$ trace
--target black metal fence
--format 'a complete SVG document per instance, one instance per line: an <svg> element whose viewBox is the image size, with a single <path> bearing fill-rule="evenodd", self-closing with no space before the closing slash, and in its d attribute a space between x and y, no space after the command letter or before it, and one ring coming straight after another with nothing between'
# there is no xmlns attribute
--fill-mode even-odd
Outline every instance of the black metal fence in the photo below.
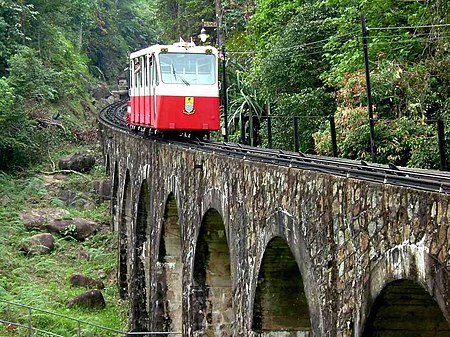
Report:
<svg viewBox="0 0 450 337"><path fill-rule="evenodd" d="M289 117L283 116L258 116L254 115L249 117L242 114L240 118L240 143L254 146L262 146L261 138L265 139L264 145L269 148L274 148L273 140L274 136L273 121L276 119L283 119L289 122L293 131L292 136L291 143L286 144L286 150L292 149L296 152L300 152L301 137L300 136L301 130L300 119L306 119L306 124L312 116L293 116ZM439 169L442 171L449 171L448 156L448 149L445 128L445 122L441 119L423 121L427 125L436 125L436 130L437 142L436 147L439 153ZM324 123L327 119L331 141L331 155L335 157L339 156L336 124L334 115L320 117ZM371 124L375 125L382 122L390 122L387 120L373 119ZM373 157L376 163L376 148L377 140L375 136L373 141L375 145L375 152ZM308 137L312 139L312 134ZM368 125L371 122L367 121ZM286 130L281 131L286 132Z"/></svg>

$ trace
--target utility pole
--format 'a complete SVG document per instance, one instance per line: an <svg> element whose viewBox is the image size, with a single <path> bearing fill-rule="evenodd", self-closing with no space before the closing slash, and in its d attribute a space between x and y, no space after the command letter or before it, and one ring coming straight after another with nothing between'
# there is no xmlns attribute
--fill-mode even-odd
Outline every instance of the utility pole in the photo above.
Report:
<svg viewBox="0 0 450 337"><path fill-rule="evenodd" d="M370 144L372 160L374 163L376 160L376 152L375 133L374 126L373 111L371 91L371 86L369 66L368 51L367 45L368 43L368 31L366 25L366 20L364 14L361 14L362 35L363 39L364 61L365 65L366 85L367 100L370 131Z"/></svg>
<svg viewBox="0 0 450 337"><path fill-rule="evenodd" d="M228 103L227 88L226 65L226 52L224 42L224 38L223 15L223 11L221 3L221 0L215 0L215 5L216 19L218 24L217 27L217 46L221 49L222 57L222 67L223 77L222 81L223 97L223 133L224 141L227 142L228 140Z"/></svg>
<svg viewBox="0 0 450 337"><path fill-rule="evenodd" d="M224 141L227 142L228 140L228 104L227 87L226 66L226 57L225 46L223 43L222 48L222 52L223 58L222 62L223 80L223 110L224 116L223 120L224 122L223 131Z"/></svg>
<svg viewBox="0 0 450 337"><path fill-rule="evenodd" d="M226 54L224 42L223 22L222 21L223 17L223 13L221 4L221 0L215 0L216 21L211 22L202 20L202 32L199 36L204 43L207 37L205 27L210 28L215 28L217 33L217 45L221 53L222 67L223 79L222 77L223 103L223 124L222 134L224 138L224 141L228 141L228 105L227 88L226 65Z"/></svg>

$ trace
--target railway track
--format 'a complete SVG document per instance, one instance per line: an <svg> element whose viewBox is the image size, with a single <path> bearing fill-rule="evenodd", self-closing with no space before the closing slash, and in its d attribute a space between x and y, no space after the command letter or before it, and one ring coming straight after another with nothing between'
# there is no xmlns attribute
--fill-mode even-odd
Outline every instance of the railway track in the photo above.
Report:
<svg viewBox="0 0 450 337"><path fill-rule="evenodd" d="M278 150L252 147L233 143L221 143L188 139L169 140L151 136L146 136L143 131L131 130L125 122L126 102L119 101L103 109L100 113L98 118L100 123L107 125L135 137L146 137L155 142L166 143L175 146L224 155L246 160L319 172L373 182L447 194L450 194L450 176L449 172L404 168L391 165L383 165L345 159L304 154Z"/></svg>

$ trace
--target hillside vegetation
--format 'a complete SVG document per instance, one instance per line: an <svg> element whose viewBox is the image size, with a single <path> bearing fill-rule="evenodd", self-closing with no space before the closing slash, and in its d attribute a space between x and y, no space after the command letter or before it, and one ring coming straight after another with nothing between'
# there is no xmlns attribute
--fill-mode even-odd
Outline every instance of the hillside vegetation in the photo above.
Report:
<svg viewBox="0 0 450 337"><path fill-rule="evenodd" d="M206 2L202 0L109 0L45 1L41 0L25 1L2 0L0 8L0 140L0 170L9 170L35 162L45 155L44 149L69 137L81 118L98 111L99 107L91 97L92 90L101 82L114 83L127 64L127 53L155 43L173 43L180 38L197 40L203 21L217 21L220 25L218 29L208 28L212 45L222 36L227 52L227 65L229 105L229 127L232 141L240 138L239 122L252 118L257 130L257 144L267 145L266 122L269 115L273 117L274 147L293 149L293 116L299 117L300 148L302 152L332 155L329 115L335 118L339 156L356 159L371 160L361 25L361 14L365 15L368 32L368 49L373 101L377 162L437 169L439 162L436 123L439 118L444 121L448 142L450 131L449 65L450 7L448 1L340 0L250 0ZM68 133L47 132L38 123L46 119L61 121Z"/></svg>
<svg viewBox="0 0 450 337"><path fill-rule="evenodd" d="M116 235L110 231L110 216L109 201L101 199L94 191L94 181L105 179L104 166L95 166L90 173L80 174L48 174L51 169L44 163L24 175L14 175L0 174L0 299L30 306L118 330L126 330L127 314L126 303L119 300L116 281L117 243ZM35 234L47 232L48 230L26 229L22 220L23 214L34 210L50 208L67 211L63 219L83 218L96 222L97 231L85 240L79 241L74 238L73 232L67 231L59 235L55 235L55 249L48 254L28 253L23 251L23 245ZM88 290L81 287L75 287L69 281L72 274L82 274L102 281L105 287L102 291L106 304L106 308L86 308L79 306L69 307L67 302ZM64 336L76 336L76 322L37 311L33 311L33 326L40 329ZM28 325L28 309L0 302L0 320ZM0 324L0 336L25 336L28 332L23 328L13 328L5 324ZM83 336L108 336L108 332L86 325L81 325ZM61 153L55 153L52 159L56 162Z"/></svg>
<svg viewBox="0 0 450 337"><path fill-rule="evenodd" d="M224 11L227 49L229 53L230 98L231 114L236 120L242 112L247 119L252 114L261 126L261 143L266 144L265 115L273 115L274 143L276 147L293 148L293 116L299 116L301 151L328 155L332 154L328 116L335 115L339 156L355 159L371 160L362 38L361 14L365 15L368 32L368 47L375 123L375 134L378 162L427 168L439 168L436 120L443 119L446 128L447 140L447 152L449 152L450 119L449 72L450 5L448 1L340 0L305 0L289 1L261 0L256 3L249 1L226 3Z"/></svg>

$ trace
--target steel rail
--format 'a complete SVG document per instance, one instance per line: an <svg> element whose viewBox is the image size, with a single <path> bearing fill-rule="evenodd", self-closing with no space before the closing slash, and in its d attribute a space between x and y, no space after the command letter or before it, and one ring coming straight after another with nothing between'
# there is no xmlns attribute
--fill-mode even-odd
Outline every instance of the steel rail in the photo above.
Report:
<svg viewBox="0 0 450 337"><path fill-rule="evenodd" d="M313 155L307 155L300 153L255 147L231 143L194 140L186 138L170 139L159 138L154 136L146 136L143 131L133 130L126 124L124 117L126 102L122 101L113 104L102 110L99 115L99 121L134 137L147 138L151 141L199 151L213 153L256 162L260 162L275 165L319 172L349 178L378 183L386 184L439 193L450 194L450 175L441 171L405 168L392 165L384 165L346 159Z"/></svg>

